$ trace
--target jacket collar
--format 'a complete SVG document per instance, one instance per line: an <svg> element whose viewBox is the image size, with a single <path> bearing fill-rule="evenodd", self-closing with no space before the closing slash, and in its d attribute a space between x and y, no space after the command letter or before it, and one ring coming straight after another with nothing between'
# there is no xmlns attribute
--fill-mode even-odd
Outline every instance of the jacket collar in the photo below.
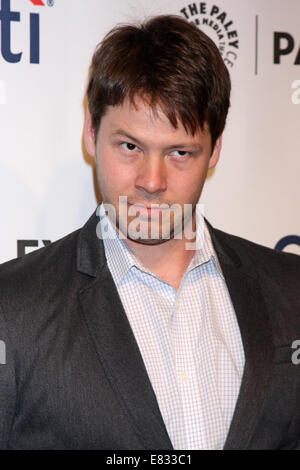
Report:
<svg viewBox="0 0 300 470"><path fill-rule="evenodd" d="M99 236L100 222L98 216L98 207L80 231L79 234L77 246L77 270L82 273L90 276L95 277L101 272L106 262L106 261L103 243Z"/></svg>

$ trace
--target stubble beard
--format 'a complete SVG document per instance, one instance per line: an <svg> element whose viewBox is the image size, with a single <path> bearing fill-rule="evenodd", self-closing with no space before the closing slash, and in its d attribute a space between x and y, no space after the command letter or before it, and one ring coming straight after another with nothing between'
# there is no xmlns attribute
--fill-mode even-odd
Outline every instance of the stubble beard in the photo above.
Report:
<svg viewBox="0 0 300 470"><path fill-rule="evenodd" d="M186 229L189 230L193 230L193 222L195 215L196 204L193 204L191 213L187 213L182 208L180 216L173 212L171 210L166 218L168 222L163 225L163 214L153 217L150 215L142 219L142 224L134 225L138 230L130 230L131 225L137 217L129 216L128 213L128 208L120 212L116 206L116 227L118 231L122 233L125 237L134 242L146 245L160 245L176 238L180 239L184 238Z"/></svg>

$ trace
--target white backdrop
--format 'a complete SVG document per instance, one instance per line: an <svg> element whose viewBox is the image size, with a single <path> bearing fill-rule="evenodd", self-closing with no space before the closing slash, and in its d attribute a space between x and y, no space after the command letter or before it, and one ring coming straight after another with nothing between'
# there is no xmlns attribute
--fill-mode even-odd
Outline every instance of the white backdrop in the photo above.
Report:
<svg viewBox="0 0 300 470"><path fill-rule="evenodd" d="M216 227L274 248L281 238L295 236L286 242L294 242L284 249L300 255L300 221L299 217L300 197L299 181L300 171L300 4L299 0L288 0L283 4L281 0L221 0L201 2L189 2L185 0L72 0L43 0L44 6L34 5L42 2L34 0L1 0L0 29L9 26L12 36L1 43L0 60L0 199L1 216L0 263L18 255L17 240L30 240L29 244L43 246L43 240L54 240L78 228L85 222L97 205L92 166L83 150L82 135L84 116L83 103L89 65L94 48L108 30L117 23L140 20L150 15L168 13L185 15L198 22L223 50L233 82L232 104L224 137L221 159L216 169L207 180L202 199L205 206L205 215ZM274 34L279 38L279 64L274 64ZM9 62L8 50L12 54L22 53L19 62ZM36 54L39 39L39 63L33 63L33 50ZM17 15L8 24L8 8ZM30 21L39 22L39 38L36 29L30 26Z"/></svg>

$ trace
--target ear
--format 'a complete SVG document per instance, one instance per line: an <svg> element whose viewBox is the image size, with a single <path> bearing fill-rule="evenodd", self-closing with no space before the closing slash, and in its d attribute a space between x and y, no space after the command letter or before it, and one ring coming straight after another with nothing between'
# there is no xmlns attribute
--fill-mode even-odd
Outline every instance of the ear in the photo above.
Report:
<svg viewBox="0 0 300 470"><path fill-rule="evenodd" d="M85 122L84 131L84 140L86 149L89 154L94 157L96 156L96 152L95 135L94 129L92 125L92 120L91 116L90 111L91 110L87 109Z"/></svg>
<svg viewBox="0 0 300 470"><path fill-rule="evenodd" d="M222 146L222 134L221 134L216 141L212 155L211 155L208 168L210 169L215 167L219 159Z"/></svg>

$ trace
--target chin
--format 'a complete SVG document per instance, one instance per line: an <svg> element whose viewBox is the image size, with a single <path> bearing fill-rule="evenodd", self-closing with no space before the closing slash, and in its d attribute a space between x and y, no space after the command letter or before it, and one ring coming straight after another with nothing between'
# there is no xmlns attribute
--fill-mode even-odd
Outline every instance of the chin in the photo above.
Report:
<svg viewBox="0 0 300 470"><path fill-rule="evenodd" d="M157 245L159 245L169 241L171 239L159 238L155 239L145 238L136 238L138 239L131 238L128 234L128 239L130 239L130 240L140 244L152 246Z"/></svg>

